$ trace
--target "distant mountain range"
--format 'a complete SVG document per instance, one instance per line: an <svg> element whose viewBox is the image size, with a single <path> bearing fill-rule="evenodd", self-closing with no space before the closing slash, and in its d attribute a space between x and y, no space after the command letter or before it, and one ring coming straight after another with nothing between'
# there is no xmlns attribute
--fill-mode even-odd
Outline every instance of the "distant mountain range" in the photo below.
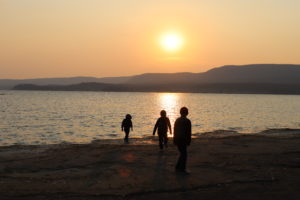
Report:
<svg viewBox="0 0 300 200"><path fill-rule="evenodd" d="M263 93L286 94L300 94L300 65L280 64L255 64L249 65L237 66L231 65L215 68L203 73L190 73L186 72L180 73L148 73L134 76L101 78L89 77L58 78L36 79L14 80L8 80L0 79L0 89L32 90L46 90L99 91L142 91L165 92L204 92L227 93Z"/></svg>

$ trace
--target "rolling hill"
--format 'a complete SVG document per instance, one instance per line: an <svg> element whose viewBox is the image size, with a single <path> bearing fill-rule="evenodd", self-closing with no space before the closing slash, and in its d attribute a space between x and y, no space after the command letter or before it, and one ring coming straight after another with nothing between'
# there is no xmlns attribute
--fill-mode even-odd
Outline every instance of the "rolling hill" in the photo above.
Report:
<svg viewBox="0 0 300 200"><path fill-rule="evenodd" d="M47 90L58 90L111 91L143 91L174 92L206 92L229 93L264 93L287 94L300 94L300 65L278 64L255 64L253 65L246 65L240 66L230 65L212 69L206 72L200 73L191 73L187 72L177 73L147 73L139 75L123 77L113 77L103 78L85 77L63 78L44 79L8 80L11 85L14 89ZM0 81L0 87L2 82Z"/></svg>

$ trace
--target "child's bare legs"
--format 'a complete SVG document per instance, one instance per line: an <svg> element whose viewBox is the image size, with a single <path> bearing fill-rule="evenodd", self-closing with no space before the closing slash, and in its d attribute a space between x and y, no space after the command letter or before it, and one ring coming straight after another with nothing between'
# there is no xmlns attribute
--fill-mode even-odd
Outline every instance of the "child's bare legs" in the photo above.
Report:
<svg viewBox="0 0 300 200"><path fill-rule="evenodd" d="M168 138L167 133L163 134L158 134L159 138L159 145L160 149L163 149L163 146L168 147L167 142L168 144Z"/></svg>
<svg viewBox="0 0 300 200"><path fill-rule="evenodd" d="M125 131L125 136L124 141L126 141L127 143L128 139L128 138L130 130L128 129L123 130Z"/></svg>

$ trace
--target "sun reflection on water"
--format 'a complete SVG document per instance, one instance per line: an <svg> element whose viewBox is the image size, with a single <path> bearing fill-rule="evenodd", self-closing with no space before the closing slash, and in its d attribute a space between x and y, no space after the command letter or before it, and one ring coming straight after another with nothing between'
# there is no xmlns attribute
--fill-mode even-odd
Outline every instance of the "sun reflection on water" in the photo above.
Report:
<svg viewBox="0 0 300 200"><path fill-rule="evenodd" d="M173 130L173 128L175 120L178 115L179 107L178 109L179 99L179 94L173 93L161 93L159 96L159 100L160 110L164 110L167 112L167 116L169 117L171 124ZM169 135L170 137L170 133L168 133Z"/></svg>

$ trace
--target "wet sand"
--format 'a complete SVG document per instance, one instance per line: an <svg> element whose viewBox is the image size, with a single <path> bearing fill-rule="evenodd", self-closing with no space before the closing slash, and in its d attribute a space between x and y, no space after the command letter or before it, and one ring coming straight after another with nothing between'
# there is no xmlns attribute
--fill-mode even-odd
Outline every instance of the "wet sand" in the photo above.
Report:
<svg viewBox="0 0 300 200"><path fill-rule="evenodd" d="M145 144L134 141L128 144L118 142L107 144L97 141L90 144L66 144L39 146L20 146L0 147L0 199L28 199L32 200L41 199L67 199L83 200L106 199L187 199L249 199L279 200L300 199L300 137L271 137L255 135L237 136L219 138L194 138L188 150L189 156L187 165L191 175L185 175L174 173L174 166L178 156L177 150L174 145L170 144L168 149L160 153L157 144Z"/></svg>

